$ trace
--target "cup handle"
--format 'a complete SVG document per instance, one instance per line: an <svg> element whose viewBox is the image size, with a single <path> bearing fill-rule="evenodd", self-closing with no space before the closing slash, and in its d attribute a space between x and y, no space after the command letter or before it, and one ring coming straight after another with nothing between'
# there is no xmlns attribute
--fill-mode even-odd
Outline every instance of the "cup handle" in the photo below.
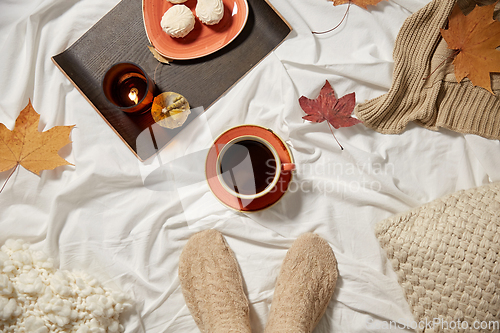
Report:
<svg viewBox="0 0 500 333"><path fill-rule="evenodd" d="M282 171L290 171L295 170L296 166L294 163L282 163L281 168Z"/></svg>

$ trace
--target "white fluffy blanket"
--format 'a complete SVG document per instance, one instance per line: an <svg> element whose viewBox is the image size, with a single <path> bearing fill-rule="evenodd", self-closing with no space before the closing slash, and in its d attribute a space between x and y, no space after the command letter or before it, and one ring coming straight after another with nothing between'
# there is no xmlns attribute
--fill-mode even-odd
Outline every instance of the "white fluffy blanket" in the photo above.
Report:
<svg viewBox="0 0 500 333"><path fill-rule="evenodd" d="M29 245L21 241L9 240L1 247L0 256L0 332L16 332L44 333L53 332L67 332L88 333L121 332L125 329L119 322L119 315L130 305L127 297L124 293L110 289L101 285L98 281L87 274L60 270L54 267L53 260L40 251L31 251Z"/></svg>

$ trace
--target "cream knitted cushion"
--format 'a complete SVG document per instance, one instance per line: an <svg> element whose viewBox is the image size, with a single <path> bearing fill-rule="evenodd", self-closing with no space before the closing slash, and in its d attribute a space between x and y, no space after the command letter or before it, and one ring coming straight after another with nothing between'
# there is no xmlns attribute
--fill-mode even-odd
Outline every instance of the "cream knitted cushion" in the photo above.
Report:
<svg viewBox="0 0 500 333"><path fill-rule="evenodd" d="M473 189L460 191L381 222L376 227L376 234L392 265L397 274L407 300L413 312L416 323L437 322L432 325L417 327L417 332L499 332L498 327L500 320L500 182Z"/></svg>

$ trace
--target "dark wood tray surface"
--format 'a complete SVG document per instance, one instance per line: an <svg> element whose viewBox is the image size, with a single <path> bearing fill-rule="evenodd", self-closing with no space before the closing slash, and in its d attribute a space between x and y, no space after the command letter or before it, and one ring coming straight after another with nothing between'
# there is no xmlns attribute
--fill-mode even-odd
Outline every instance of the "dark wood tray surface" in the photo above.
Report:
<svg viewBox="0 0 500 333"><path fill-rule="evenodd" d="M182 94L187 98L191 107L206 110L234 84L284 40L292 29L265 0L248 0L249 8L249 18L241 34L227 46L217 52L201 58L190 60L176 60L167 65L159 63L148 49L149 42L144 27L141 0L122 0L72 45L62 53L52 57L53 61L141 161L149 158L166 145L197 116L195 111L181 128L167 129L156 125L149 112L141 115L129 115L118 110L106 100L101 88L101 81L107 69L116 62L131 61L140 65L156 82L156 93L172 91ZM138 140L139 135L145 131L154 134L151 140Z"/></svg>

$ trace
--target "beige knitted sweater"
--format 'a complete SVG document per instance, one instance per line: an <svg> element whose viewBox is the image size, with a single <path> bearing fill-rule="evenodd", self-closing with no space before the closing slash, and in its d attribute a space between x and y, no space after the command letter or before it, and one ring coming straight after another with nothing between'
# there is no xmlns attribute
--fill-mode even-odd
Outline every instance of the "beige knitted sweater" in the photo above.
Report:
<svg viewBox="0 0 500 333"><path fill-rule="evenodd" d="M447 45L440 33L440 28L446 28L449 15L455 6L456 0L434 0L406 20L401 28L395 43L393 54L394 62L393 81L390 90L382 96L357 105L354 113L368 127L385 134L401 133L411 120L426 128L437 131L440 127L463 133L477 134L490 139L500 139L500 74L492 74L492 88L495 95L480 87L475 87L466 77L460 84L456 81L451 58L442 66L438 66L454 52L446 47ZM438 69L430 75L437 67Z"/></svg>

